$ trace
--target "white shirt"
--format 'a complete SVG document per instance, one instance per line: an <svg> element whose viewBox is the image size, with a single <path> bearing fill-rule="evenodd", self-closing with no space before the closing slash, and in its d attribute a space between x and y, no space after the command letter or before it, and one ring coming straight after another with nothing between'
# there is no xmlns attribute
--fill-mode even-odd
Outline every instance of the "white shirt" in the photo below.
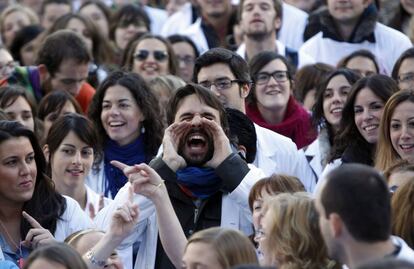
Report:
<svg viewBox="0 0 414 269"><path fill-rule="evenodd" d="M323 34L321 31L303 44L299 51L307 54L314 59L315 62L321 62L336 66L339 60L357 50L364 49L371 51L376 57L380 66L384 67L386 73L390 74L395 63L399 56L406 50L412 47L412 44L408 37L400 32L395 30L380 23L376 23L374 33L376 42L374 43L367 41L360 43L355 43L341 42L328 38L323 38Z"/></svg>

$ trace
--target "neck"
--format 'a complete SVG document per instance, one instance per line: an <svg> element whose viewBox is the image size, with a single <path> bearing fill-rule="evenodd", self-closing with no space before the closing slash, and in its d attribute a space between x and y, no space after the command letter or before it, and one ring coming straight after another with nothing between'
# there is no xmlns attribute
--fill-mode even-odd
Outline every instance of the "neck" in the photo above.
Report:
<svg viewBox="0 0 414 269"><path fill-rule="evenodd" d="M346 255L344 263L352 269L357 267L362 264L369 262L369 261L381 259L390 254L395 250L395 246L390 238L385 241L374 243L367 243L355 242L349 245L348 249L346 251Z"/></svg>
<svg viewBox="0 0 414 269"><path fill-rule="evenodd" d="M276 43L276 38L275 34L271 34L273 35L268 35L262 39L256 39L250 38L246 35L244 39L246 47L246 54L248 59L250 59L254 56L260 52L265 51L276 51L277 53L278 49Z"/></svg>
<svg viewBox="0 0 414 269"><path fill-rule="evenodd" d="M209 16L205 14L203 14L203 15L211 26L217 31L215 32L221 32L224 26L227 30L229 19L230 21L231 8L230 11L226 14L221 15L223 16Z"/></svg>
<svg viewBox="0 0 414 269"><path fill-rule="evenodd" d="M4 223L10 222L12 221L19 220L19 222L22 216L23 204L24 203L9 203L2 201L0 201L1 206L0 207L0 220Z"/></svg>
<svg viewBox="0 0 414 269"><path fill-rule="evenodd" d="M78 202L83 210L86 206L86 188L84 184L82 183L75 186L70 186L63 184L59 184L56 180L55 182L54 180L56 189L60 194L68 196L72 198Z"/></svg>
<svg viewBox="0 0 414 269"><path fill-rule="evenodd" d="M257 102L257 106L260 113L264 120L269 124L278 124L282 122L285 116L286 112L287 106L286 106L282 108L275 108L273 109L267 108L258 103Z"/></svg>
<svg viewBox="0 0 414 269"><path fill-rule="evenodd" d="M338 22L335 23L340 35L343 39L345 41L349 41L350 38L356 25L358 21L359 20L355 20L347 22L342 22L338 23Z"/></svg>

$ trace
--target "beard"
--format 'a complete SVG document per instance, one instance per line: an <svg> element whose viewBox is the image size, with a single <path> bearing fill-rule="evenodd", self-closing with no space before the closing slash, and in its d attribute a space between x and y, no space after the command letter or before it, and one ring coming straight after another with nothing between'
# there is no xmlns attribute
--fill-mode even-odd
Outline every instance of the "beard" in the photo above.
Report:
<svg viewBox="0 0 414 269"><path fill-rule="evenodd" d="M183 157L187 164L187 166L202 166L212 158L214 153L214 141L212 136L202 128L192 128L185 134L179 142L178 150L178 154Z"/></svg>

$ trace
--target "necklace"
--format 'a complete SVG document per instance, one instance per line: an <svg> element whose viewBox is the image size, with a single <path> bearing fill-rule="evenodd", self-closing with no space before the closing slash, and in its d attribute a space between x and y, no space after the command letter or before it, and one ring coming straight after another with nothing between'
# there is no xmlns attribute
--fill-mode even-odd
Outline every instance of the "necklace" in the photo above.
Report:
<svg viewBox="0 0 414 269"><path fill-rule="evenodd" d="M5 233L5 235L10 243L15 247L15 249L20 251L20 254L22 254L21 251L20 243L16 243L12 237L9 233L7 229L1 220L0 221L0 225L4 231Z"/></svg>

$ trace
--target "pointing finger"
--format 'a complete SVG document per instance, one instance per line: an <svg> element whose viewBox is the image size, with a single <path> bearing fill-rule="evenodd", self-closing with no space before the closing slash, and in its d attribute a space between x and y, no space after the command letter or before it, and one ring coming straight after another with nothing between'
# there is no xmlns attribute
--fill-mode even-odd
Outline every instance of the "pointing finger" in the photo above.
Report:
<svg viewBox="0 0 414 269"><path fill-rule="evenodd" d="M40 225L41 224L34 219L34 218L24 211L22 213L23 216L29 223L33 228L42 228L42 229L44 228Z"/></svg>

